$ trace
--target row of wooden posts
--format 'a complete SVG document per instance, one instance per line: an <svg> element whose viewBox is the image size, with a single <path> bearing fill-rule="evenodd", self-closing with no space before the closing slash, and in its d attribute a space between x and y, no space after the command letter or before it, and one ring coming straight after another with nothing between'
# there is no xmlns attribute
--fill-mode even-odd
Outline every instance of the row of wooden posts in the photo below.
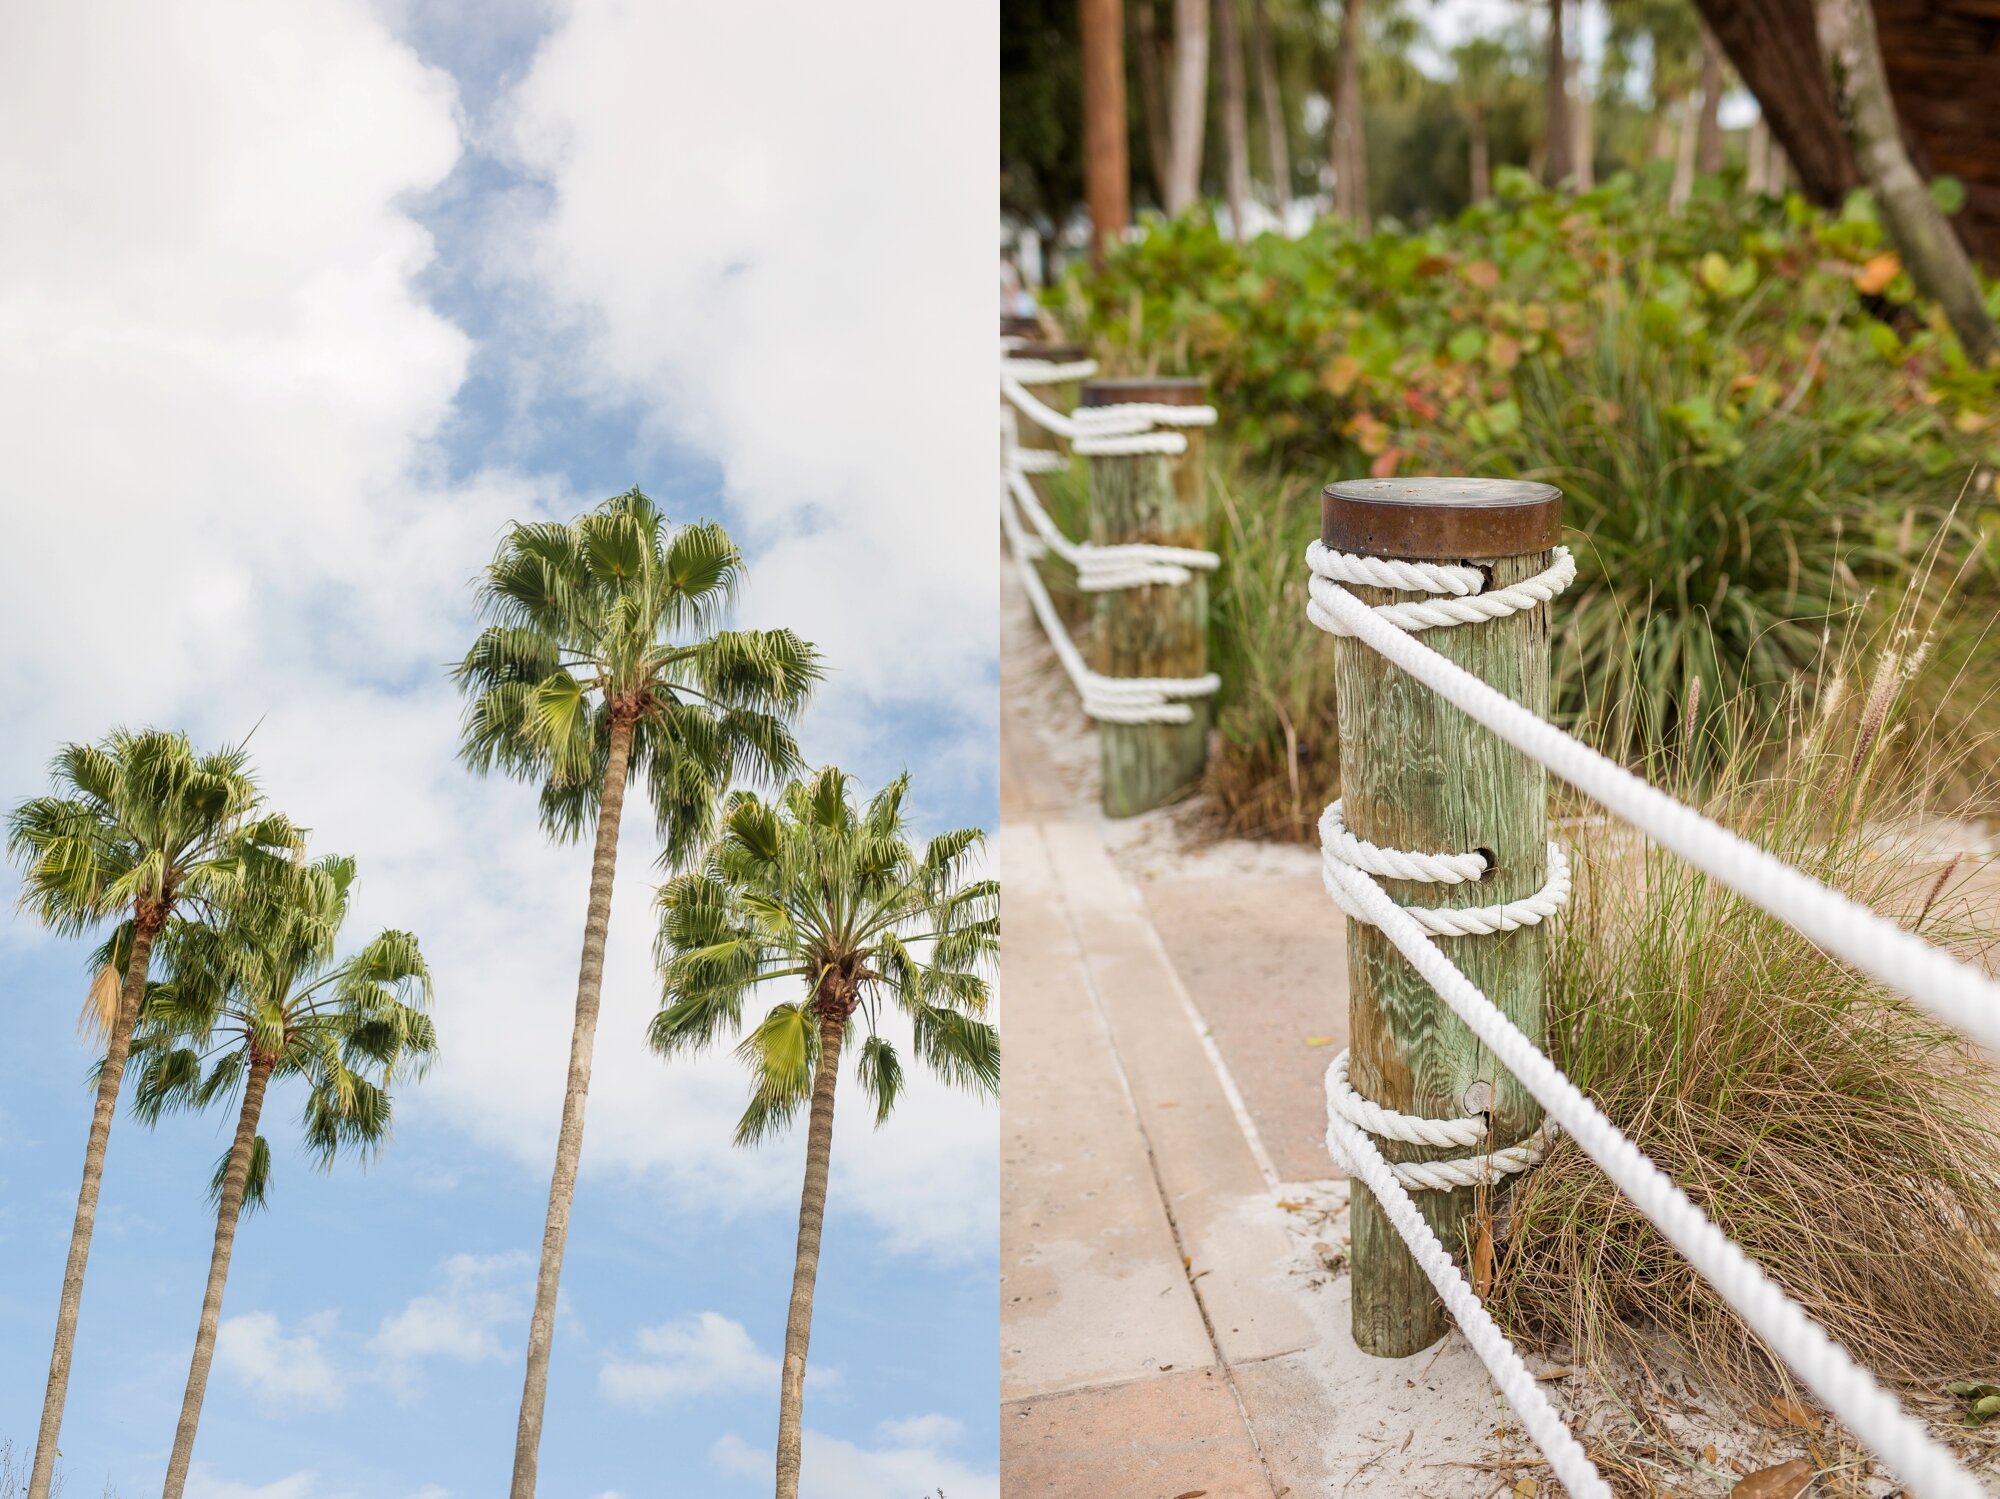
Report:
<svg viewBox="0 0 2000 1499"><path fill-rule="evenodd" d="M1334 650L1342 814L1350 832L1381 847L1436 852L1481 851L1491 866L1483 879L1454 886L1383 880L1384 889L1400 905L1487 906L1532 896L1547 880L1547 772L1358 641L1339 639ZM1522 1141L1540 1126L1540 1107L1437 996L1378 928L1348 924L1350 1082L1361 1095L1397 1112L1436 1118L1487 1117L1491 1151ZM1496 587L1546 570L1561 534L1561 493L1549 485L1460 479L1409 479L1334 483L1321 495L1321 535L1326 546L1361 556L1479 565ZM1091 542L1207 547L1208 510L1201 429L1181 458L1089 458ZM1384 1357L1407 1357L1442 1338L1450 1322L1425 1276L1367 1190L1356 1188L1350 1218L1353 1334L1362 1349ZM1198 572L1189 584L1098 593L1093 608L1093 665L1108 675L1193 677L1207 673L1207 576ZM1184 796L1203 775L1213 700L1197 699L1189 725L1099 725L1105 812L1127 816ZM1477 624L1425 632L1424 643L1543 717L1550 708L1549 613L1545 606ZM1539 1046L1544 1040L1545 925L1500 934L1436 939L1445 954ZM1490 1246L1503 1188L1414 1193L1416 1203L1444 1246L1476 1260ZM1136 401L1204 405L1204 380L1086 380L1073 392L1043 386L1044 398L1059 408ZM1383 1139L1379 1145L1392 1164L1457 1154ZM1020 347L1016 356L1065 363L1085 357L1079 348L1051 344ZM1023 422L1024 444L1053 447L1056 439ZM1364 604L1394 601L1388 590L1354 587Z"/></svg>

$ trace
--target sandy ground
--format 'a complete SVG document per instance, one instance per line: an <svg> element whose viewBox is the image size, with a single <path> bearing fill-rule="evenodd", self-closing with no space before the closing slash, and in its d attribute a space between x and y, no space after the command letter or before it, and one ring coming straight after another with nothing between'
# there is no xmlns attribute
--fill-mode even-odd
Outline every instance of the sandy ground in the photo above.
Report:
<svg viewBox="0 0 2000 1499"><path fill-rule="evenodd" d="M1345 1191L1323 1150L1323 1071L1346 1037L1344 926L1319 889L1316 851L1199 838L1173 810L1113 823L1096 810L1096 745L1009 574L1003 607L1002 859L1009 1064L1003 1092L1002 1314L1003 1492L1011 1499L1279 1499L1283 1496L1428 1496L1467 1499L1554 1491L1548 1472L1457 1333L1413 1360L1383 1361L1363 1355L1349 1337ZM1810 1492L1888 1495L1898 1491L1837 1439L1765 1412L1739 1413L1676 1376L1620 1371L1601 1384L1540 1363L1553 1398L1608 1472L1628 1470L1630 1492L1727 1494L1744 1473L1800 1457L1841 1471Z"/></svg>

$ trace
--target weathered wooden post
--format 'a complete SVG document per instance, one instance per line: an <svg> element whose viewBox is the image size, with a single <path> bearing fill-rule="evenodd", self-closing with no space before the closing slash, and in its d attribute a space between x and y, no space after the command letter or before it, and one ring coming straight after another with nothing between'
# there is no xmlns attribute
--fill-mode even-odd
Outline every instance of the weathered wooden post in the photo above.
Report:
<svg viewBox="0 0 2000 1499"><path fill-rule="evenodd" d="M1000 319L1000 333L1003 338L1034 340L1041 337L1040 319L1036 315L1001 314Z"/></svg>
<svg viewBox="0 0 2000 1499"><path fill-rule="evenodd" d="M1437 907L1489 906L1533 896L1547 876L1547 772L1361 643L1337 637L1335 655L1343 818L1351 833L1382 848L1427 853L1482 852L1491 867L1479 882L1441 884L1385 879L1382 886L1398 904ZM1490 1152L1521 1141L1539 1125L1539 1107L1373 926L1349 922L1350 1082L1360 1095L1397 1112L1435 1118L1488 1117ZM1476 565L1489 575L1489 590L1521 581L1548 568L1560 536L1560 491L1527 482L1422 478L1334 483L1322 495L1322 540L1328 548L1365 557ZM1351 1209L1352 1323L1356 1344L1376 1356L1407 1357L1443 1337L1450 1322L1429 1283L1368 1191L1357 1184ZM1542 716L1548 712L1551 683L1548 604L1500 618L1421 632L1422 642ZM1545 927L1536 924L1501 934L1435 938L1446 954L1538 1045L1543 1037ZM1414 1192L1414 1200L1449 1251L1468 1246L1479 1188ZM1393 1163L1467 1154L1377 1139ZM1350 591L1369 605L1431 596L1355 586Z"/></svg>
<svg viewBox="0 0 2000 1499"><path fill-rule="evenodd" d="M1186 427L1187 449L1182 455L1090 456L1090 540L1097 545L1143 542L1195 549L1206 547L1208 512L1201 427ZM1208 587L1206 573L1197 571L1188 583L1098 592L1093 613L1094 669L1108 676L1194 679L1208 673ZM1162 805L1188 792L1204 774L1211 700L1192 698L1188 723L1148 724L1100 723L1102 805L1110 817L1130 816ZM1199 378L1091 379L1080 387L1080 406L1093 407L1138 403L1190 406L1206 405L1206 381Z"/></svg>
<svg viewBox="0 0 2000 1499"><path fill-rule="evenodd" d="M1009 361L1031 361L1057 365L1075 364L1087 358L1087 352L1081 345L1069 344L1025 343L1008 350ZM1040 402L1064 413L1071 411L1079 400L1078 380L1050 381L1030 379L1023 382ZM1063 441L1023 415L1018 421L1020 447L1067 451Z"/></svg>

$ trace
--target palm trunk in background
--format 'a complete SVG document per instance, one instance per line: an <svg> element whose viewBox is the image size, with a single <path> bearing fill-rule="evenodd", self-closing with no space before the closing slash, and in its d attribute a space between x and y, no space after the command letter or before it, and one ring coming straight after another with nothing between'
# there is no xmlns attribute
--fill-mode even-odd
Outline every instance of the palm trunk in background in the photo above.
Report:
<svg viewBox="0 0 2000 1499"><path fill-rule="evenodd" d="M1702 102L1696 150L1695 166L1700 173L1710 175L1720 172L1723 165L1723 146L1719 118L1719 107L1723 90L1723 58L1720 44L1704 19L1700 24L1702 58L1701 75Z"/></svg>
<svg viewBox="0 0 2000 1499"><path fill-rule="evenodd" d="M1470 122L1471 147L1470 152L1470 196L1473 203L1485 202L1491 195L1487 109L1483 102L1473 104Z"/></svg>
<svg viewBox="0 0 2000 1499"><path fill-rule="evenodd" d="M1333 113L1330 127L1333 139L1332 166L1335 176L1335 212L1351 224L1358 235L1369 232L1369 214L1365 134L1359 50L1362 44L1362 0L1343 0Z"/></svg>
<svg viewBox="0 0 2000 1499"><path fill-rule="evenodd" d="M510 1499L534 1499L539 1445L544 1412L558 1287L578 1168L598 1015L618 838L634 724L624 711L614 711L598 817L566 1087L531 1323Z"/></svg>
<svg viewBox="0 0 2000 1499"><path fill-rule="evenodd" d="M1080 0L1081 63L1084 122L1084 177L1091 228L1092 263L1102 268L1105 244L1122 235L1130 220L1130 188L1122 0Z"/></svg>
<svg viewBox="0 0 2000 1499"><path fill-rule="evenodd" d="M1249 197L1249 167L1247 105L1241 33L1237 8L1239 0L1214 0L1214 32L1219 64L1221 122L1224 151L1224 183L1234 239L1240 244L1248 239L1246 214Z"/></svg>
<svg viewBox="0 0 2000 1499"><path fill-rule="evenodd" d="M2000 353L2000 334L1986 308L1965 248L1938 209L1908 156L1886 78L1869 0L1813 0L1817 41L1832 85L1835 104L1855 160L1910 277L1921 293L1939 303L1971 362L1981 366Z"/></svg>
<svg viewBox="0 0 2000 1499"><path fill-rule="evenodd" d="M253 1054L239 1115L239 1122L225 1170L209 1272L190 1369L163 1492L163 1499L181 1499L188 1479L195 1439L211 1366L235 1235L246 1193L260 1115L273 1063Z"/></svg>
<svg viewBox="0 0 2000 1499"><path fill-rule="evenodd" d="M1690 198L1694 178L1697 146L1699 107L1692 95L1682 101L1674 170L1669 193L1669 208L1677 212Z"/></svg>
<svg viewBox="0 0 2000 1499"><path fill-rule="evenodd" d="M1272 206L1283 228L1292 194L1292 177L1287 124L1266 0L1252 0L1253 44L1260 108L1266 140L1266 150Z"/></svg>
<svg viewBox="0 0 2000 1499"><path fill-rule="evenodd" d="M81 1297L111 1126L143 994L154 939L165 914L156 921L135 920L133 943L116 1018L110 1031L100 1074L63 1283L45 1398L28 1489L29 1499L49 1499L53 1490L59 1438L73 1354Z"/></svg>
<svg viewBox="0 0 2000 1499"><path fill-rule="evenodd" d="M1164 208L1171 217L1193 207L1200 195L1208 83L1208 0L1174 0L1174 30L1169 120L1170 155Z"/></svg>
<svg viewBox="0 0 2000 1499"><path fill-rule="evenodd" d="M1750 126L1746 144L1745 163L1745 190L1752 193L1763 193L1769 191L1768 170L1769 131L1767 122L1761 113Z"/></svg>
<svg viewBox="0 0 2000 1499"><path fill-rule="evenodd" d="M1133 8L1135 67L1139 82L1142 119L1156 203L1166 204L1171 157L1171 147L1164 79L1166 44L1159 34L1154 0L1140 0Z"/></svg>
<svg viewBox="0 0 2000 1499"><path fill-rule="evenodd" d="M1546 42L1543 181L1550 186L1559 185L1572 176L1574 168L1572 159L1567 98L1567 66L1564 36L1564 0L1547 0L1548 25Z"/></svg>
<svg viewBox="0 0 2000 1499"><path fill-rule="evenodd" d="M794 1277L789 1306L781 1381L781 1400L776 1462L776 1499L797 1499L801 1468L803 1385L805 1376L816 1276L825 1213L836 1090L845 1019L831 1007L820 1014L820 1045L811 1097L805 1173L801 1199Z"/></svg>
<svg viewBox="0 0 2000 1499"><path fill-rule="evenodd" d="M1568 60L1572 80L1570 121L1571 125L1571 149L1576 189L1581 192L1594 188L1594 154L1593 99L1582 73L1581 49Z"/></svg>

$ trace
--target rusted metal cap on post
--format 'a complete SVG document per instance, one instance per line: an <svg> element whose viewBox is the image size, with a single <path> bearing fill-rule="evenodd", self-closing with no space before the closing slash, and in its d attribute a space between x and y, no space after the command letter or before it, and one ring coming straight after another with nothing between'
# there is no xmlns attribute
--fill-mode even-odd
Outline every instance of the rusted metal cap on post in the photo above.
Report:
<svg viewBox="0 0 2000 1499"><path fill-rule="evenodd" d="M1322 493L1322 541L1326 546L1349 554L1415 561L1439 561L1524 555L1553 548L1561 538L1561 491L1552 485L1528 481L1437 477L1344 481L1327 486Z"/></svg>
<svg viewBox="0 0 2000 1499"><path fill-rule="evenodd" d="M1079 405L1089 407L1129 404L1152 404L1198 406L1207 404L1207 381L1201 377L1142 377L1132 378L1095 379L1084 382L1079 388Z"/></svg>
<svg viewBox="0 0 2000 1499"><path fill-rule="evenodd" d="M1035 315L1020 315L1002 314L1000 318L1000 336L1005 337L1033 339L1039 337L1041 330L1039 318Z"/></svg>

